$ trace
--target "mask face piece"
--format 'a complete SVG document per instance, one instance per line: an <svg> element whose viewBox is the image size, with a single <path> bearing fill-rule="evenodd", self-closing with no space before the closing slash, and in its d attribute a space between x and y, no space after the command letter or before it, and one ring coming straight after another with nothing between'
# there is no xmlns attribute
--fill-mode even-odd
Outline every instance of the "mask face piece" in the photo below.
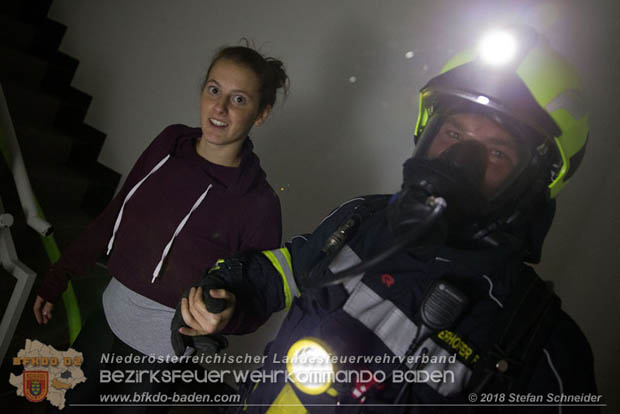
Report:
<svg viewBox="0 0 620 414"><path fill-rule="evenodd" d="M484 188L486 172L488 167L487 154L487 148L482 144L474 140L461 140L451 145L433 158L438 167L452 172L456 175L461 175L460 179L467 183L471 190Z"/></svg>
<svg viewBox="0 0 620 414"><path fill-rule="evenodd" d="M437 119L433 124L422 136L413 157L431 160L443 160L454 168L460 169L462 174L482 193L487 201L492 202L503 194L519 176L531 161L532 155L522 140L502 124L500 120L486 114L478 113L457 112Z"/></svg>
<svg viewBox="0 0 620 414"><path fill-rule="evenodd" d="M406 232L415 221L415 216L420 213L418 203L424 203L428 196L443 197L448 205L444 213L444 224L441 231L448 239L467 239L479 229L494 212L514 196L511 192L527 178L525 174L533 159L532 138L510 124L509 120L500 119L492 113L476 110L468 111L461 108L443 114L437 113L432 115L420 137L413 156L405 162L403 170L403 185L397 201L390 206L390 225L396 234Z"/></svg>

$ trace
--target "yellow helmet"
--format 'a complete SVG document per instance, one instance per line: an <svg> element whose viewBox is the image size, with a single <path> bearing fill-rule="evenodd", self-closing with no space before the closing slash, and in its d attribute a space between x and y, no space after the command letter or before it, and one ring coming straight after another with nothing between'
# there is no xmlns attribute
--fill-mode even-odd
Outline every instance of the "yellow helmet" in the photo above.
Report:
<svg viewBox="0 0 620 414"><path fill-rule="evenodd" d="M458 54L449 60L439 75L430 80L420 91L420 109L415 131L415 140L417 144L433 113L438 110L439 101L463 101L486 108L525 126L542 140L536 142L545 144L535 148L540 155L536 168L546 167L538 174L543 174L549 197L554 198L573 174L582 160L588 135L588 112L584 101L582 85L576 72L566 60L551 48L547 40L528 26L515 26L489 35L483 39L478 49L471 49ZM547 159L544 164L539 161L543 158Z"/></svg>

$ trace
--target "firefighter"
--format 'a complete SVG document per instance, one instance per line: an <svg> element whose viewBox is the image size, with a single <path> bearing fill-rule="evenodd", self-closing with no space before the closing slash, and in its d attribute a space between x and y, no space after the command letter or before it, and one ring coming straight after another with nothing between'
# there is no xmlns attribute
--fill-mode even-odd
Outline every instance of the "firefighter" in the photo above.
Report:
<svg viewBox="0 0 620 414"><path fill-rule="evenodd" d="M385 412L407 409L411 412L442 412L448 404L459 404L475 412L479 407L471 403L507 404L528 395L530 405L519 408L524 412L570 412L550 396L596 393L591 348L578 326L560 307L559 299L527 263L537 263L555 211L555 198L580 165L588 135L588 119L579 78L569 64L533 28L511 27L483 42L481 48L460 53L421 89L414 155L404 163L402 189L395 195L360 196L341 205L325 218L312 234L295 237L281 249L239 255L219 262L182 300L171 328L178 353L190 339L252 332L281 308L289 311L275 339L265 348L264 380L241 386L247 412L292 413L344 411ZM286 371L286 377L269 375ZM577 407L578 412L586 412L589 407Z"/></svg>

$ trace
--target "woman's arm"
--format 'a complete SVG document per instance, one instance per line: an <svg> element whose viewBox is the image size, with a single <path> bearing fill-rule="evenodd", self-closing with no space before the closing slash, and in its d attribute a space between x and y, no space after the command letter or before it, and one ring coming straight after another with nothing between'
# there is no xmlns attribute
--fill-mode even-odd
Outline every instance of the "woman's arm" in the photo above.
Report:
<svg viewBox="0 0 620 414"><path fill-rule="evenodd" d="M54 303L65 290L70 279L87 271L97 260L101 255L110 239L116 218L127 194L136 183L162 158L169 153L176 137L176 126L170 126L160 133L140 156L132 168L119 192L103 211L64 251L60 259L51 266L38 290L37 298L33 310L38 323L46 323L50 319Z"/></svg>

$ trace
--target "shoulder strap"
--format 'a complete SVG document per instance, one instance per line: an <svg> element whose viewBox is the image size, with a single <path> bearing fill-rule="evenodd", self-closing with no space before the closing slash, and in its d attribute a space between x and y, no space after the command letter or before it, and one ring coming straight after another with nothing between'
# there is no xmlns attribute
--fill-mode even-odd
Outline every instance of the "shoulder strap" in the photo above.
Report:
<svg viewBox="0 0 620 414"><path fill-rule="evenodd" d="M328 257L332 258L341 250L344 245L357 231L362 222L387 206L389 197L385 195L364 196L364 201L355 206L352 211L336 230L330 236L321 250Z"/></svg>
<svg viewBox="0 0 620 414"><path fill-rule="evenodd" d="M526 267L527 271L521 273L518 286L506 302L491 331L489 345L483 352L481 360L477 363L468 386L469 392L523 392L529 381L543 347L547 342L561 311L559 298L547 284L530 268Z"/></svg>
<svg viewBox="0 0 620 414"><path fill-rule="evenodd" d="M331 235L326 240L317 257L302 278L296 278L299 286L303 288L311 288L321 286L326 282L330 281L331 277L326 274L328 266L348 241L352 239L359 229L362 223L380 211L384 210L390 199L390 195L373 195L369 196L365 196L363 201L356 205Z"/></svg>

